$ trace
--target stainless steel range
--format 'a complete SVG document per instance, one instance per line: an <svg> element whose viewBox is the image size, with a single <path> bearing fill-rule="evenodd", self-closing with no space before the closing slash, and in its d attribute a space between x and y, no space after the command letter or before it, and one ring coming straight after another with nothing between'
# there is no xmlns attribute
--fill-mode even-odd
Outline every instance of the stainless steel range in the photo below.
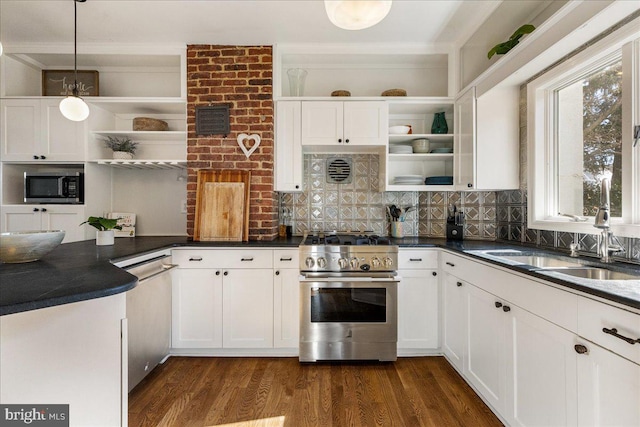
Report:
<svg viewBox="0 0 640 427"><path fill-rule="evenodd" d="M299 359L302 363L324 360L367 360L394 361L397 357L397 285L400 279L397 275L398 246L392 245L387 238L370 235L320 234L306 237L300 247L301 294L300 345Z"/></svg>

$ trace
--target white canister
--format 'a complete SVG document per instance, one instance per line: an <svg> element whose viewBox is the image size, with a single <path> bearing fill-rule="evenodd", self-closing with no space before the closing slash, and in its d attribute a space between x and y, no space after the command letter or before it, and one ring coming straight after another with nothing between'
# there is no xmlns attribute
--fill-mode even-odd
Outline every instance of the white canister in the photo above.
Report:
<svg viewBox="0 0 640 427"><path fill-rule="evenodd" d="M394 221L392 222L391 223L391 236L395 238L402 238L404 237L403 230L403 222L399 221Z"/></svg>

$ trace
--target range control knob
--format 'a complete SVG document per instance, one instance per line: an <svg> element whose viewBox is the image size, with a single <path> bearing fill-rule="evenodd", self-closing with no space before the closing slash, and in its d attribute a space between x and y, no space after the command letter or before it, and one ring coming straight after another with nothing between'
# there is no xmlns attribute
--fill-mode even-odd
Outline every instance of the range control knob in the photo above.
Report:
<svg viewBox="0 0 640 427"><path fill-rule="evenodd" d="M379 268L381 264L381 262L379 258L374 256L371 260L371 266L374 268Z"/></svg>
<svg viewBox="0 0 640 427"><path fill-rule="evenodd" d="M383 264L385 268L390 269L392 266L393 268L393 262L391 258L387 257L386 256L383 260Z"/></svg>
<svg viewBox="0 0 640 427"><path fill-rule="evenodd" d="M311 257L307 257L305 261L305 266L306 264L307 268L311 268L314 267L315 263L314 259Z"/></svg>
<svg viewBox="0 0 640 427"><path fill-rule="evenodd" d="M347 259L345 258L341 258L338 260L338 264L340 268L341 269L345 269L347 268L349 263Z"/></svg>
<svg viewBox="0 0 640 427"><path fill-rule="evenodd" d="M323 257L319 257L317 260L317 264L319 268L325 268L327 264L327 262L325 258Z"/></svg>
<svg viewBox="0 0 640 427"><path fill-rule="evenodd" d="M359 266L359 262L358 258L354 257L352 258L351 258L349 262L352 269L357 269Z"/></svg>

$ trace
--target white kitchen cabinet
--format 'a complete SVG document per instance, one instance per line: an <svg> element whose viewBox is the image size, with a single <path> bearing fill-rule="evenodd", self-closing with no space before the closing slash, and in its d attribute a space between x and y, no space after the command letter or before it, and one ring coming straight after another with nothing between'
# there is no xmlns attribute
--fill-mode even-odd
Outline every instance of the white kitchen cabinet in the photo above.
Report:
<svg viewBox="0 0 640 427"><path fill-rule="evenodd" d="M398 286L398 340L397 347L400 355L423 355L435 351L439 346L439 288L437 272L438 260L438 251L422 250L411 250L401 249L399 253L398 270L401 280Z"/></svg>
<svg viewBox="0 0 640 427"><path fill-rule="evenodd" d="M64 230L65 232L63 243L85 240L85 231L84 226L79 226L85 219L85 209L83 205L3 205L0 209L2 213L2 232L19 231L44 230Z"/></svg>
<svg viewBox="0 0 640 427"><path fill-rule="evenodd" d="M273 305L274 309L274 348L298 348L299 344L300 302L299 261L299 251L295 249L293 250L274 250L274 301Z"/></svg>
<svg viewBox="0 0 640 427"><path fill-rule="evenodd" d="M174 276L174 280L172 284L172 348L222 348L222 335L223 304L222 269L197 269L181 268Z"/></svg>
<svg viewBox="0 0 640 427"><path fill-rule="evenodd" d="M2 155L2 161L31 162L83 162L85 157L86 123L68 120L61 114L58 106L61 99L41 99L5 99L0 102L1 113L0 117Z"/></svg>
<svg viewBox="0 0 640 427"><path fill-rule="evenodd" d="M519 188L519 87L495 88L476 99L474 86L456 98L454 108L454 185L456 190L503 190Z"/></svg>
<svg viewBox="0 0 640 427"><path fill-rule="evenodd" d="M503 309L509 308L509 312L503 313L506 335L506 344L503 349L507 382L505 416L511 426L565 426L588 425L577 423L576 354L574 350L576 339L575 334L519 307L505 301Z"/></svg>
<svg viewBox="0 0 640 427"><path fill-rule="evenodd" d="M274 190L285 192L301 192L303 188L303 158L301 140L301 101L278 101L276 105L275 159L274 166Z"/></svg>
<svg viewBox="0 0 640 427"><path fill-rule="evenodd" d="M584 340L577 345L583 345L587 352L577 356L578 426L597 426L634 427L640 425L640 366L602 347Z"/></svg>
<svg viewBox="0 0 640 427"><path fill-rule="evenodd" d="M303 146L321 146L325 145L338 146L383 146L387 144L388 126L388 103L381 101L302 101L301 110L302 114L301 135Z"/></svg>
<svg viewBox="0 0 640 427"><path fill-rule="evenodd" d="M467 289L470 285L450 273L443 272L442 275L442 282L443 304L442 347L443 353L452 365L461 373L463 372L464 362L466 358L467 317L467 302L468 296Z"/></svg>
<svg viewBox="0 0 640 427"><path fill-rule="evenodd" d="M216 248L217 249L179 249L172 251L173 262L179 266L173 286L173 308L172 347L193 349L230 348L240 349L273 347L273 250Z"/></svg>

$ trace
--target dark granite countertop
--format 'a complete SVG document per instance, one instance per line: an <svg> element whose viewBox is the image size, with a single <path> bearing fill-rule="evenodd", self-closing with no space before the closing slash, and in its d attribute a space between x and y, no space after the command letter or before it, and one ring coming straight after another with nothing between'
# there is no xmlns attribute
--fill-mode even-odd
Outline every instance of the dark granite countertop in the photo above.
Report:
<svg viewBox="0 0 640 427"><path fill-rule="evenodd" d="M24 264L0 264L0 316L112 295L131 290L136 284L136 277L112 264L132 257L174 247L239 247L292 248L299 247L301 237L281 238L270 241L230 242L193 242L184 237L170 237L150 237L118 238L113 246L96 246L94 240L63 244L38 261ZM450 242L443 239L416 237L406 237L402 239L393 239L393 243L406 248L438 247L450 250L554 283L640 309L640 281L603 281L583 279L565 280L563 276L546 274L520 265L507 264L473 252L490 249L515 249L544 252L542 249L501 242L475 241ZM614 268L638 272L639 266L617 263ZM597 260L589 258L590 263L597 265Z"/></svg>

